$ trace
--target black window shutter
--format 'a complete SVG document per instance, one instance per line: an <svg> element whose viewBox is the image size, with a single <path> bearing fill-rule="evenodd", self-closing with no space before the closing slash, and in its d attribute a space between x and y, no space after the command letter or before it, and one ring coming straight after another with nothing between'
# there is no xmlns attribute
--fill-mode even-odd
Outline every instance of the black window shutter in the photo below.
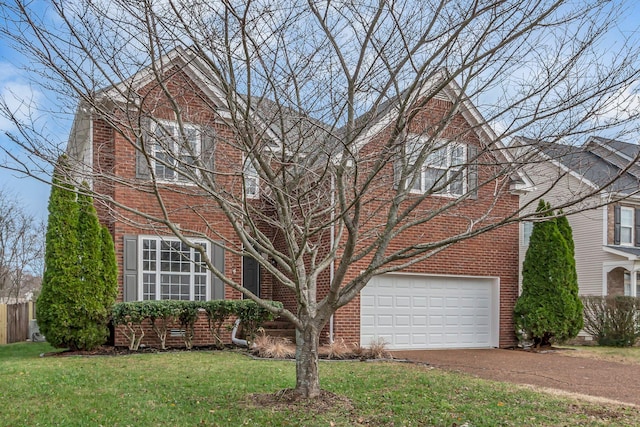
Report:
<svg viewBox="0 0 640 427"><path fill-rule="evenodd" d="M217 269L222 273L224 273L225 255L225 251L224 247L221 242L217 242L213 244L213 266ZM211 299L225 299L224 287L224 283L216 276L212 273L212 286Z"/></svg>
<svg viewBox="0 0 640 427"><path fill-rule="evenodd" d="M477 146L471 145L467 145L467 154L468 168L467 177L468 186L470 197L474 198L478 197L478 154L479 151Z"/></svg>
<svg viewBox="0 0 640 427"><path fill-rule="evenodd" d="M640 246L640 209L635 209L634 213L634 217L635 231L634 229L635 237L635 246Z"/></svg>
<svg viewBox="0 0 640 427"><path fill-rule="evenodd" d="M399 186L401 177L402 169L402 165L400 160L396 159L393 163L393 188L398 190Z"/></svg>
<svg viewBox="0 0 640 427"><path fill-rule="evenodd" d="M201 150L201 157L203 169L202 172L207 173L213 172L214 168L215 137L215 130L211 127L203 127L201 132L201 141L202 145Z"/></svg>
<svg viewBox="0 0 640 427"><path fill-rule="evenodd" d="M149 118L141 119L140 139L138 142L138 146L136 150L136 178L141 179L150 179L150 173L149 164L144 153L152 154L152 142L150 137L151 133L151 122Z"/></svg>
<svg viewBox="0 0 640 427"><path fill-rule="evenodd" d="M614 206L614 245L619 245L620 243L621 215L621 211L620 206Z"/></svg>
<svg viewBox="0 0 640 427"><path fill-rule="evenodd" d="M124 235L124 241L123 268L124 272L123 281L123 299L125 302L130 301L137 301L138 277L138 268L137 264L138 258L137 248L138 238L134 235Z"/></svg>

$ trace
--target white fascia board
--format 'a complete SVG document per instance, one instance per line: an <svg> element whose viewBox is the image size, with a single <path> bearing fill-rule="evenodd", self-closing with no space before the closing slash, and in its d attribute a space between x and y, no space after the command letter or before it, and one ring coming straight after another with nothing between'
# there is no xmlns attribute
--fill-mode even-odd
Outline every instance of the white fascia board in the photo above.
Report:
<svg viewBox="0 0 640 427"><path fill-rule="evenodd" d="M368 143L377 135L393 122L398 116L398 109L391 107L389 111L366 131L364 135L358 137L355 142L355 152L359 151L362 147ZM419 91L411 95L411 99L407 102L409 106L436 85L438 81L444 77L444 71L440 70L430 79L423 86ZM444 99L448 100L450 99L439 92L433 95L433 99Z"/></svg>
<svg viewBox="0 0 640 427"><path fill-rule="evenodd" d="M622 200L630 202L636 204L640 207L640 194L638 193L630 195L631 194L627 194L616 192L604 192L604 190L601 194L604 200L609 203Z"/></svg>
<svg viewBox="0 0 640 427"><path fill-rule="evenodd" d="M191 62L199 59L196 57L189 57L189 54L182 47L178 47L154 61L156 69L166 68L170 65L180 65L182 70L198 83L201 90L206 93L213 102L226 108L226 103L223 95L212 76L206 76ZM135 92L153 81L156 77L153 71L153 67L149 65L131 77L111 87L104 89L98 93L98 101L111 101L117 103L125 103L133 101L121 95L123 93L129 93L131 89Z"/></svg>
<svg viewBox="0 0 640 427"><path fill-rule="evenodd" d="M602 144L597 137L592 136L582 145L586 147L588 144L593 143L606 150L628 161L630 161L635 160L624 153L618 150L617 150L610 146L605 144Z"/></svg>
<svg viewBox="0 0 640 427"><path fill-rule="evenodd" d="M215 104L223 108L215 113L222 119L230 120L233 118L224 94L220 87L219 83L213 75L207 75L202 71L200 67L195 66L192 62L197 61L204 67L200 59L196 56L191 57L187 51L180 47L177 47L166 55L155 61L158 67L162 64L168 64L172 63L181 65L183 70L199 87L209 98ZM112 87L105 89L99 93L97 98L98 102L110 101L116 103L126 104L133 100L123 97L121 93L127 93L129 87L135 91L154 81L155 77L151 65L147 67L130 78ZM262 124L268 136L281 144L280 138L261 120L259 115L252 109L258 123ZM246 106L245 101L238 95L238 106ZM138 100L133 101L138 105Z"/></svg>
<svg viewBox="0 0 640 427"><path fill-rule="evenodd" d="M463 94L462 90L455 80L451 80L443 89L433 96L434 99L442 99L450 101L457 99L462 99L462 107L460 111L463 116L472 126L476 134L482 143L486 146L496 146L505 158L508 163L514 164L515 162L513 157L506 147L497 137L494 131L486 122L473 103ZM362 136L356 140L355 149L358 151L379 133L382 131L397 118L398 113L397 109L391 108L389 112L380 119ZM409 106L410 104L428 92L434 87L444 78L446 78L444 70L440 70L416 93L412 95L412 99L408 101ZM521 192L528 192L535 188L534 182L525 174L521 171L516 171L523 183L514 185L512 191Z"/></svg>
<svg viewBox="0 0 640 427"><path fill-rule="evenodd" d="M471 124L476 134L482 143L487 147L492 145L496 147L508 163L515 164L515 160L510 151L497 136L493 129L487 123L477 108L463 92L462 89L455 80L451 80L444 91L450 98L462 100L462 104L461 113L467 122ZM527 174L517 169L516 172L524 184L515 184L512 191L519 192L527 192L532 191L535 187L534 181L530 179Z"/></svg>

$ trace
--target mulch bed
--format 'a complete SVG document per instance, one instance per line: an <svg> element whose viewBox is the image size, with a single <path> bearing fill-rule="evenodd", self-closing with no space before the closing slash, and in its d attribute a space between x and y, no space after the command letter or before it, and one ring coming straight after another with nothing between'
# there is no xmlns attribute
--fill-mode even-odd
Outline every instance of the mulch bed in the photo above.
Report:
<svg viewBox="0 0 640 427"><path fill-rule="evenodd" d="M131 350L127 347L123 347L107 346L105 345L89 351L85 350L66 350L59 352L53 352L43 353L40 357L59 357L82 356L119 356L135 354L147 354L188 351L220 351L218 347L210 346L194 347L190 350L183 347L169 348L164 350L153 347L141 347L137 350ZM236 347L229 346L228 349L235 349Z"/></svg>

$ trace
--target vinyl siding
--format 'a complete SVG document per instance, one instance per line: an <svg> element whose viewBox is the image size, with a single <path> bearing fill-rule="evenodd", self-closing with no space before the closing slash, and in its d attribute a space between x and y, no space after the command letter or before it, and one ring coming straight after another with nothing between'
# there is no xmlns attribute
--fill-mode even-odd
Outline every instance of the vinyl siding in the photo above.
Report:
<svg viewBox="0 0 640 427"><path fill-rule="evenodd" d="M604 252L602 248L604 238L603 234L604 208L592 208L600 202L600 196L594 196L588 198L576 206L565 209L566 212L576 212L568 216L573 233L576 257L576 265L580 290L580 295L602 295L602 262L615 260L617 257ZM532 167L527 172L537 184L535 190L521 197L521 206L526 208L525 212L532 212L537 207L537 201L540 197L554 205L561 204L576 197L591 191L587 185L581 182L577 178L567 174L560 176L562 172L552 165L535 164L535 172ZM524 245L523 230L524 226L520 225L520 270L528 247ZM551 184L557 181L555 187L547 192Z"/></svg>

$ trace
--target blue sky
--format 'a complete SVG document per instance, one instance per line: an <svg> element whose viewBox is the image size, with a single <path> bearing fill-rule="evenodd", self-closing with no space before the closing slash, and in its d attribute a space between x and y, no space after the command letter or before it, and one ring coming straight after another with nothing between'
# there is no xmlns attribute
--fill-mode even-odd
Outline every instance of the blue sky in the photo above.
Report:
<svg viewBox="0 0 640 427"><path fill-rule="evenodd" d="M32 75L28 75L22 68L29 65L21 54L0 37L0 97L10 104L12 108L23 114L27 114L28 110L25 106L25 100L34 104L41 108L45 106L48 111L57 111L55 115L46 113L38 114L38 126L47 135L47 139L63 149L65 145L72 119L71 114L59 114L73 103L69 99L49 98L46 94L40 93L36 86L31 83ZM20 198L28 212L42 219L46 219L49 186L34 178L0 168L0 189L8 190ZM604 44L614 45L622 42L623 37L634 36L638 38L640 23L640 2L635 2L619 21L616 28ZM12 147L12 143L5 132L15 132L16 128L0 115L0 146L4 148ZM51 168L47 165L40 175L41 179L47 179ZM23 160L30 161L18 150L12 151ZM0 152L0 164L7 161ZM640 105L640 98L635 97L634 102ZM608 46L601 46L605 53Z"/></svg>
<svg viewBox="0 0 640 427"><path fill-rule="evenodd" d="M17 51L5 38L0 36L0 99L7 104L21 119L32 113L37 120L35 125L46 138L47 142L52 142L64 150L64 148L73 116L61 112L66 109L60 99L51 98L49 94L44 93L33 81L38 82L39 76L24 69L32 66L21 52ZM50 190L49 185L43 182L50 179L51 166L44 163L33 163L31 157L26 155L24 151L16 147L7 133L15 133L19 130L0 112L0 147L9 151L36 172L39 179L18 172L5 169L2 165L16 166L16 162L0 151L0 191L8 192L21 200L26 212L42 219L47 218L47 207ZM3 14L9 13L5 10Z"/></svg>
<svg viewBox="0 0 640 427"><path fill-rule="evenodd" d="M24 97L35 102L39 102L41 98L20 69L23 58L8 46L0 38L0 96L13 107L20 111L20 98ZM42 219L46 218L49 193L49 186L32 177L12 171L0 168L0 189L15 195L23 202L26 211ZM0 146L9 149L22 160L29 162L29 158L22 152L15 147L11 140L5 133L10 132L16 132L16 127L0 115ZM62 130L59 139L63 141L70 125L64 120L58 122L56 127ZM40 173L40 177L46 179L50 168L45 165L46 173ZM7 160L4 153L0 153L0 164ZM40 123L45 127L52 127L45 122Z"/></svg>

